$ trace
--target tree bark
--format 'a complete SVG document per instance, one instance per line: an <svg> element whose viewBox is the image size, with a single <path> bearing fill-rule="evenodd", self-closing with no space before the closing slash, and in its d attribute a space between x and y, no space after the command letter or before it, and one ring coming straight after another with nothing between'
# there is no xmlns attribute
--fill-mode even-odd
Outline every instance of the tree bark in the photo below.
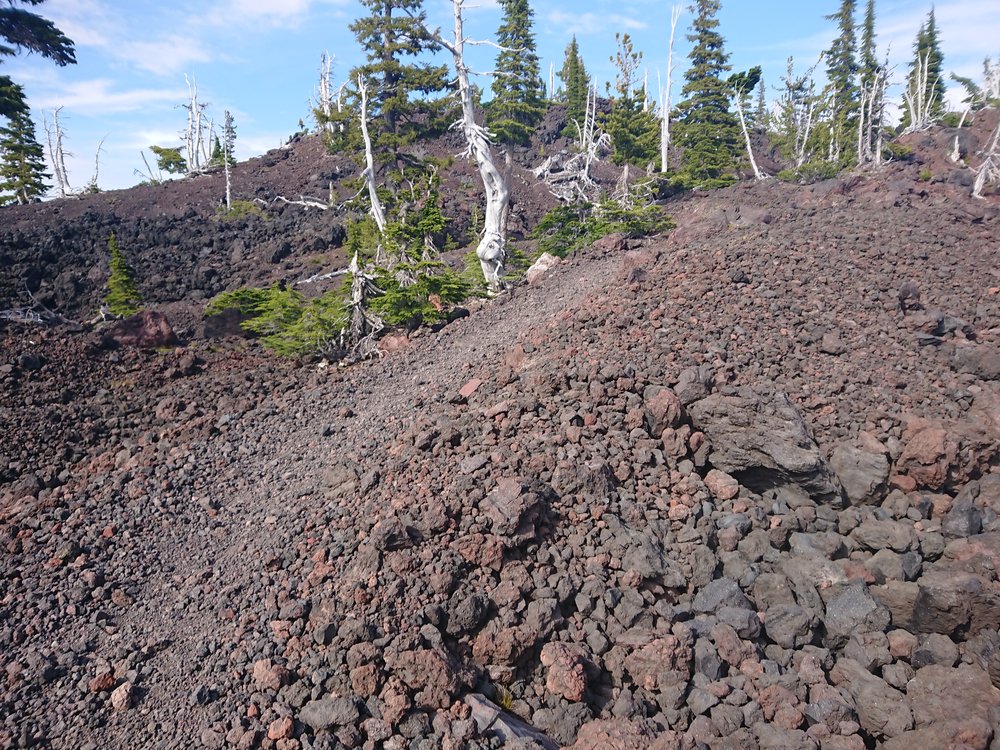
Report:
<svg viewBox="0 0 1000 750"><path fill-rule="evenodd" d="M375 171L371 140L369 134L367 119L367 86L360 74L358 80L359 91L361 95L361 107L360 118L362 134L365 146L366 168L363 174L368 188L371 206L371 214L378 227L380 234L384 234L386 225L385 213L377 193L375 179Z"/></svg>

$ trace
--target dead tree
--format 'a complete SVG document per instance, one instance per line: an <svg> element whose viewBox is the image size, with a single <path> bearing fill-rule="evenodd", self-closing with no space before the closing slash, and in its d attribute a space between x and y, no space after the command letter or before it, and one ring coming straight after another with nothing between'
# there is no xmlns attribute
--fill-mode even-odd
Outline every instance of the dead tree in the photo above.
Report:
<svg viewBox="0 0 1000 750"><path fill-rule="evenodd" d="M744 110L747 98L757 85L761 76L761 68L757 66L748 72L736 74L729 79L734 95L734 100L749 160L756 180L761 181L768 177L762 172L758 166L753 153L752 144L746 122Z"/></svg>
<svg viewBox="0 0 1000 750"><path fill-rule="evenodd" d="M103 144L107 136L104 136L99 142L95 154L95 169L92 177L84 189L85 192L95 193L99 191L98 181L99 177L100 156L103 149Z"/></svg>
<svg viewBox="0 0 1000 750"><path fill-rule="evenodd" d="M224 114L223 137L222 147L224 164L226 192L225 194L226 206L227 211L232 211L231 163L235 147L235 140L236 136L235 127L232 115L229 110L225 110Z"/></svg>
<svg viewBox="0 0 1000 750"><path fill-rule="evenodd" d="M681 6L673 6L671 12L671 29L669 39L666 78L666 86L660 90L661 108L661 130L660 139L661 173L667 173L669 165L670 126L671 95L673 64L673 52L676 28L682 12Z"/></svg>
<svg viewBox="0 0 1000 750"><path fill-rule="evenodd" d="M197 85L195 79L185 76L185 80L188 85L190 98L188 103L182 105L188 112L187 123L183 136L188 174L194 174L203 171L210 161L209 145L212 140L214 126L209 123L206 136L206 118L205 111L207 104L198 101Z"/></svg>
<svg viewBox="0 0 1000 750"><path fill-rule="evenodd" d="M483 236L476 250L489 291L494 294L504 289L503 273L506 256L506 229L504 225L510 198L509 187L493 160L487 128L476 123L474 98L469 76L470 70L465 60L464 50L466 43L477 44L465 38L463 27L463 8L465 0L452 0L454 19L454 41L444 40L439 33L435 35L438 42L452 54L459 86L459 96L462 107L462 119L455 125L462 127L468 146L463 156L474 158L479 169L486 195L486 205Z"/></svg>
<svg viewBox="0 0 1000 750"><path fill-rule="evenodd" d="M934 113L938 103L938 95L936 89L937 80L929 81L930 66L929 61L929 51L922 56L918 56L915 62L915 68L906 89L903 94L903 98L909 118L909 124L904 133L915 132L927 129L932 125L935 119Z"/></svg>
<svg viewBox="0 0 1000 750"><path fill-rule="evenodd" d="M357 79L361 100L360 123L365 149L366 167L362 174L368 189L371 207L370 212L379 230L380 234L384 234L386 226L385 212L377 193L375 179L375 171L371 139L369 134L367 118L367 85L360 74Z"/></svg>
<svg viewBox="0 0 1000 750"><path fill-rule="evenodd" d="M59 114L63 107L59 106L52 111L52 120L51 125L43 110L43 123L46 134L49 159L52 166L54 176L60 197L64 198L72 194L65 166L65 154L63 146L63 133L59 121Z"/></svg>
<svg viewBox="0 0 1000 750"><path fill-rule="evenodd" d="M332 83L332 58L325 50L321 56L320 78L317 89L315 106L312 108L321 115L319 130L328 132L332 132L333 128L332 118L334 103L334 99ZM339 103L339 94L337 98Z"/></svg>
<svg viewBox="0 0 1000 750"><path fill-rule="evenodd" d="M890 69L887 61L877 68L870 86L862 85L860 89L860 96L858 114L858 133L857 156L859 164L873 164L877 166L883 163L883 151L885 143L885 131L884 122L886 95Z"/></svg>
<svg viewBox="0 0 1000 750"><path fill-rule="evenodd" d="M983 198L982 192L987 184L1000 184L1000 125L998 125L991 136L988 147L983 151L984 157L978 168L973 169L975 176L972 194L975 198Z"/></svg>
<svg viewBox="0 0 1000 750"><path fill-rule="evenodd" d="M374 283L374 277L359 265L357 252L356 251L349 268L352 278L349 327L342 342L343 348L348 349L353 356L362 359L370 358L379 354L376 341L378 336L385 328L384 321L369 309L368 299L382 293Z"/></svg>

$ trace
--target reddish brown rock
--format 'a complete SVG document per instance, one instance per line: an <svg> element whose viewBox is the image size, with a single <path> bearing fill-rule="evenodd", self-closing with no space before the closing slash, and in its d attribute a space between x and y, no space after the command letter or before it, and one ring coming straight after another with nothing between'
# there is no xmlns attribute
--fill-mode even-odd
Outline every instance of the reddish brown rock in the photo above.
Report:
<svg viewBox="0 0 1000 750"><path fill-rule="evenodd" d="M258 689L277 691L284 685L290 682L290 673L285 667L273 664L268 658L263 660L259 660L254 664L252 674L254 682Z"/></svg>
<svg viewBox="0 0 1000 750"><path fill-rule="evenodd" d="M958 441L943 427L922 426L905 436L904 448L897 463L897 470L911 477L918 485L932 489L938 489L944 486L949 478L949 471L956 461L959 447Z"/></svg>
<svg viewBox="0 0 1000 750"><path fill-rule="evenodd" d="M581 648L570 646L560 642L551 642L544 646L540 655L541 664L547 668L546 681L546 690L571 702L579 702L583 699L588 686L585 668L585 661Z"/></svg>
<svg viewBox="0 0 1000 750"><path fill-rule="evenodd" d="M148 349L172 346L177 343L177 337L166 317L162 313L147 310L115 323L109 332L114 341L123 346L131 346Z"/></svg>

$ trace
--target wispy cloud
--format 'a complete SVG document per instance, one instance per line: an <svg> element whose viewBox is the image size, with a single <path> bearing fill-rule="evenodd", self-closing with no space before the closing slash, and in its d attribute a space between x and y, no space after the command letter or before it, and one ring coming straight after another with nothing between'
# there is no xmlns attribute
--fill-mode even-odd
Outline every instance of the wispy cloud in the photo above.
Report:
<svg viewBox="0 0 1000 750"><path fill-rule="evenodd" d="M546 14L545 18L548 23L566 33L585 35L606 32L610 29L629 31L637 31L647 28L648 24L638 19L620 14L598 14L593 12L577 13L555 10Z"/></svg>
<svg viewBox="0 0 1000 750"><path fill-rule="evenodd" d="M348 5L348 0L284 0L279 3L272 0L221 0L199 17L212 26L226 27L239 26L241 27L292 28L299 26L317 6L343 7Z"/></svg>
<svg viewBox="0 0 1000 750"><path fill-rule="evenodd" d="M162 76L177 74L189 70L193 64L209 63L214 59L212 54L199 40L180 34L171 34L161 38L127 43L117 47L115 51L116 56L143 71Z"/></svg>
<svg viewBox="0 0 1000 750"><path fill-rule="evenodd" d="M172 88L148 88L116 89L116 82L105 78L100 78L74 82L62 88L47 88L32 98L31 103L35 108L50 109L60 106L77 113L89 115L102 115L137 111L156 105L181 102L186 99L187 93L184 89Z"/></svg>

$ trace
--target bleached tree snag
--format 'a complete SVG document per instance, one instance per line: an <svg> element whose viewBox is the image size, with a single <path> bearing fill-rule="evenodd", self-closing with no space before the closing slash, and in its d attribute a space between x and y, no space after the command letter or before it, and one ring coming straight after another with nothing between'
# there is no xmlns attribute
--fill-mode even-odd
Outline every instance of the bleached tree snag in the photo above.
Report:
<svg viewBox="0 0 1000 750"><path fill-rule="evenodd" d="M493 160L487 128L476 123L474 98L469 78L470 70L465 61L464 48L468 40L464 37L463 22L463 12L464 0L452 0L454 19L454 41L449 41L436 34L437 41L452 53L459 86L459 96L462 106L462 119L456 124L462 127L468 146L464 155L475 159L483 181L486 198L483 235L476 251L489 292L495 294L504 288L503 274L506 257L506 239L502 224L510 199L509 187Z"/></svg>
<svg viewBox="0 0 1000 750"><path fill-rule="evenodd" d="M910 124L904 132L917 132L929 128L934 122L934 112L937 105L937 79L929 84L929 76L930 68L929 59L929 51L915 60L915 70L903 95L904 100L910 119Z"/></svg>
<svg viewBox="0 0 1000 750"><path fill-rule="evenodd" d="M188 111L187 123L183 136L188 174L200 173L210 161L209 147L214 131L214 124L209 125L208 138L205 137L205 111L207 104L198 101L197 85L195 79L184 76L189 89L190 101L182 106Z"/></svg>
<svg viewBox="0 0 1000 750"><path fill-rule="evenodd" d="M884 121L886 92L888 84L889 66L887 59L885 64L876 70L870 88L862 84L860 88L860 96L858 114L858 161L860 165L873 164L878 167L882 162L882 154L885 140Z"/></svg>
<svg viewBox="0 0 1000 750"><path fill-rule="evenodd" d="M1000 184L1000 124L992 134L988 147L984 151L984 158L979 167L972 170L976 176L974 182L972 196L976 198L983 199L982 192L986 184Z"/></svg>
<svg viewBox="0 0 1000 750"><path fill-rule="evenodd" d="M730 80L734 93L733 99L735 104L749 160L756 180L761 181L768 177L761 171L757 164L753 153L752 144L746 122L744 110L744 104L750 92L756 87L760 77L761 70L759 66L746 73L735 74Z"/></svg>
<svg viewBox="0 0 1000 750"><path fill-rule="evenodd" d="M318 199L302 196L297 200L290 200L283 196L279 195L274 198L274 201L279 201L286 204L302 206L307 209L311 208L315 208L326 211L334 207L328 203L324 203Z"/></svg>
<svg viewBox="0 0 1000 750"><path fill-rule="evenodd" d="M319 130L332 131L333 125L331 118L333 112L334 100L332 85L332 57L325 50L321 56L320 77L317 90L317 100L314 108L323 115ZM338 93L337 102L339 112L340 98L340 93Z"/></svg>
<svg viewBox="0 0 1000 750"><path fill-rule="evenodd" d="M660 91L661 105L661 134L660 143L661 165L661 173L667 173L669 166L670 124L671 96L673 63L673 54L675 35L678 22L682 12L681 6L673 6L671 12L671 28L668 47L668 53L666 77L666 87Z"/></svg>
<svg viewBox="0 0 1000 750"><path fill-rule="evenodd" d="M225 198L227 211L232 211L232 197L231 174L230 163L231 163L235 145L235 128L232 115L229 110L225 110L224 114L223 137L222 149L223 153L225 175L226 191Z"/></svg>
<svg viewBox="0 0 1000 750"><path fill-rule="evenodd" d="M368 299L382 293L374 283L374 277L367 273L359 264L356 250L348 270L352 275L351 304L350 319L346 342L343 342L355 357L365 359L381 355L377 347L376 339L385 327L384 321L369 310Z"/></svg>
<svg viewBox="0 0 1000 750"><path fill-rule="evenodd" d="M49 157L60 198L64 198L73 193L69 183L65 165L65 155L63 145L63 133L59 121L59 114L63 107L59 106L52 111L52 121L51 125L43 110L43 124L46 134Z"/></svg>
<svg viewBox="0 0 1000 750"><path fill-rule="evenodd" d="M362 76L359 75L357 80L361 99L360 124L365 148L366 168L362 174L368 188L371 207L371 214L379 230L380 234L384 234L386 225L385 211L377 194L375 179L375 171L371 140L369 134L367 118L367 86Z"/></svg>
<svg viewBox="0 0 1000 750"><path fill-rule="evenodd" d="M339 277L345 275L350 272L350 267L328 272L315 274L307 278L296 281L293 285L298 286L316 283Z"/></svg>

